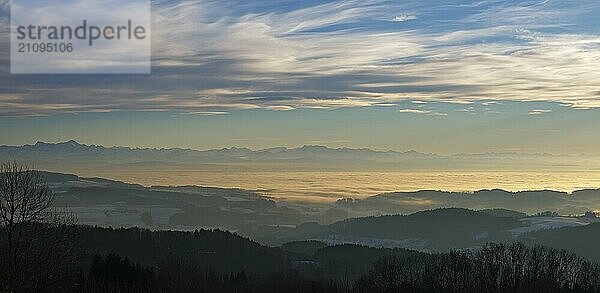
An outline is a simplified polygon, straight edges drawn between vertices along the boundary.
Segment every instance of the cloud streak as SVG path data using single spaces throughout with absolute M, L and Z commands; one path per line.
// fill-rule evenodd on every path
M 414 109 L 402 109 L 398 111 L 401 113 L 419 114 L 423 114 L 435 116 L 447 116 L 447 114 L 446 113 L 442 113 L 436 112 L 432 110 Z
M 532 115 L 540 115 L 550 113 L 552 112 L 552 110 L 542 109 L 535 109 L 533 110 L 532 110 L 527 114 Z

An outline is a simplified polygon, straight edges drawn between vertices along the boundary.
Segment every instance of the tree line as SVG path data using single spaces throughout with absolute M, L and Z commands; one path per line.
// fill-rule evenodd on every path
M 141 265 L 126 258 L 113 254 L 104 256 L 96 255 L 87 271 L 80 271 L 69 287 L 72 292 L 225 292 L 335 292 L 378 293 L 397 292 L 418 293 L 433 292 L 466 293 L 476 292 L 481 293 L 526 293 L 600 292 L 600 267 L 567 251 L 554 249 L 541 246 L 529 247 L 519 243 L 507 244 L 490 243 L 480 249 L 434 254 L 414 254 L 392 255 L 381 257 L 373 264 L 368 274 L 352 283 L 327 276 L 310 276 L 292 268 L 266 273 L 249 273 L 245 271 L 232 271 L 228 273 L 219 273 L 209 269 L 196 262 L 179 259 L 164 260 L 152 267 Z M 357 257 L 348 254 L 347 258 Z
M 377 261 L 367 276 L 357 281 L 355 288 L 358 292 L 478 292 L 484 293 L 533 292 L 545 293 L 574 292 L 600 292 L 600 266 L 577 256 L 567 251 L 539 246 L 529 247 L 519 243 L 508 244 L 490 243 L 479 249 L 437 254 L 424 254 L 406 258 L 394 256 L 383 258 Z

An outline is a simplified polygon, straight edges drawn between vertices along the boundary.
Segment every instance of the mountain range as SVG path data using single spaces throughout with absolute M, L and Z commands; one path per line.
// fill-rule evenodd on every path
M 444 155 L 417 152 L 413 150 L 404 152 L 346 148 L 333 148 L 317 145 L 306 145 L 294 148 L 278 147 L 256 150 L 236 147 L 206 150 L 197 150 L 176 148 L 166 149 L 120 147 L 109 147 L 82 144 L 71 140 L 66 142 L 54 143 L 38 142 L 32 145 L 12 146 L 0 145 L 0 159 L 22 161 L 35 164 L 37 168 L 51 169 L 68 166 L 73 170 L 79 168 L 123 168 L 135 170 L 142 170 L 159 166 L 163 168 L 225 170 L 233 169 L 281 171 L 368 171 L 455 170 L 588 170 L 597 166 L 595 158 L 570 155 L 503 153 L 464 154 Z

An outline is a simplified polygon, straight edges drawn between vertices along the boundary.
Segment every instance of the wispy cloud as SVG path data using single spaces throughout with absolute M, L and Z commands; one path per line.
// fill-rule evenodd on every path
M 402 14 L 395 16 L 392 20 L 392 21 L 397 22 L 402 22 L 412 20 L 414 20 L 418 17 L 415 15 L 403 13 Z
M 230 113 L 226 112 L 224 112 L 216 111 L 208 112 L 204 111 L 206 112 L 186 112 L 181 114 L 186 115 L 192 115 L 209 116 L 226 115 Z
M 447 116 L 447 114 L 446 113 L 442 113 L 431 110 L 415 109 L 402 109 L 398 111 L 401 113 L 419 114 L 423 114 L 435 116 Z
M 289 111 L 294 109 L 294 108 L 290 106 L 286 106 L 282 105 L 280 106 L 267 106 L 266 109 L 276 111 Z
M 553 110 L 541 109 L 536 109 L 532 110 L 527 114 L 532 115 L 539 115 L 549 113 L 553 112 L 551 111 Z

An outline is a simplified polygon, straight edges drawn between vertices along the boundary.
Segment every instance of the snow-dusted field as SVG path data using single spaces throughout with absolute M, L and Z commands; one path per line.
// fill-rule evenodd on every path
M 530 217 L 519 220 L 528 226 L 511 229 L 510 231 L 514 236 L 518 236 L 525 233 L 548 229 L 555 229 L 565 227 L 575 227 L 588 225 L 591 223 L 600 222 L 600 218 L 582 217 Z
M 336 235 L 329 235 L 328 237 L 315 239 L 309 239 L 312 240 L 323 242 L 329 245 L 352 244 L 362 245 L 372 247 L 395 248 L 405 248 L 419 250 L 424 251 L 427 244 L 427 240 L 419 238 L 401 239 L 403 240 L 391 239 L 378 238 L 364 237 L 355 237 Z

